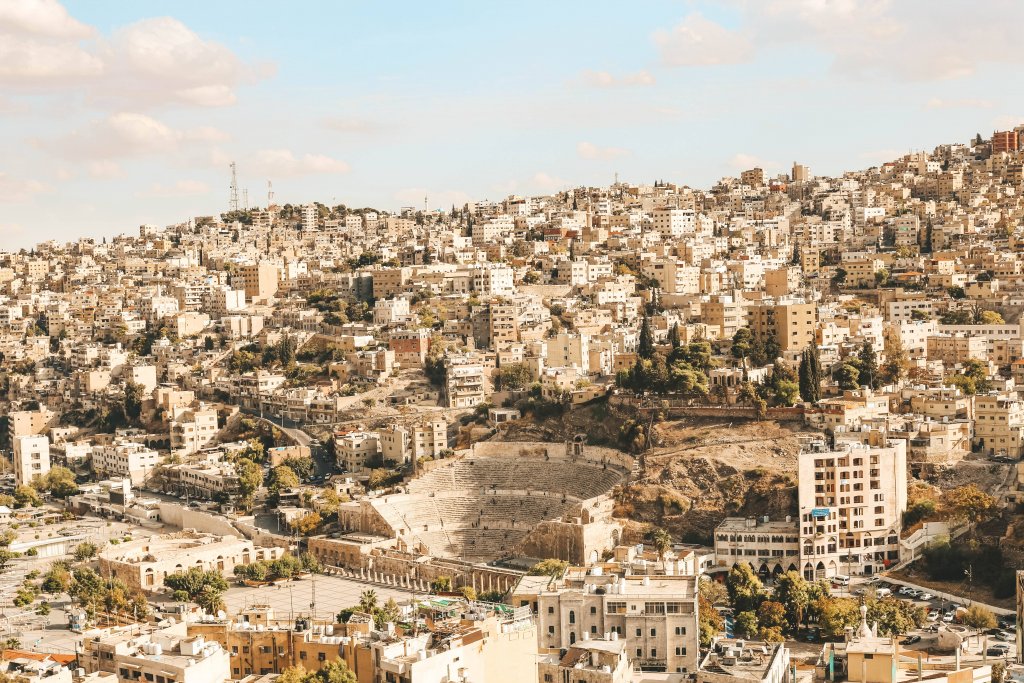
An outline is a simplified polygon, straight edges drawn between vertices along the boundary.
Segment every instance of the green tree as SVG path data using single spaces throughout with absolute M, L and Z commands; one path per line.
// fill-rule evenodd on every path
M 804 620 L 804 614 L 810 602 L 810 593 L 807 581 L 796 571 L 791 570 L 779 576 L 776 580 L 772 596 L 774 601 L 785 606 L 788 631 L 796 631 Z
M 895 328 L 891 328 L 886 331 L 884 339 L 885 360 L 880 369 L 882 380 L 887 383 L 899 383 L 906 377 L 909 363 L 899 332 Z
M 655 353 L 655 346 L 653 333 L 649 317 L 645 315 L 642 320 L 639 336 L 637 351 L 639 358 L 644 359 L 652 359 Z
M 748 610 L 737 613 L 734 622 L 734 631 L 736 636 L 743 638 L 753 638 L 757 636 L 759 628 L 756 613 Z
M 990 310 L 980 311 L 979 318 L 979 323 L 985 325 L 1001 325 L 1006 323 L 1002 315 L 995 311 Z
M 358 679 L 343 660 L 339 659 L 335 659 L 322 665 L 319 670 L 309 676 L 311 677 L 303 683 L 358 683 Z
M 672 349 L 678 349 L 681 345 L 681 341 L 679 328 L 678 321 L 671 326 L 669 333 L 669 342 Z
M 76 560 L 83 561 L 91 559 L 97 555 L 98 549 L 95 544 L 86 541 L 78 544 L 74 550 L 74 556 Z
M 535 564 L 529 569 L 527 573 L 534 576 L 541 576 L 546 575 L 555 578 L 561 577 L 568 565 L 568 561 L 550 558 L 541 561 Z
M 51 594 L 58 594 L 67 592 L 71 587 L 72 577 L 65 563 L 55 563 L 50 568 L 44 578 L 41 587 L 44 592 Z
M 706 647 L 710 646 L 712 639 L 725 628 L 725 621 L 715 607 L 719 603 L 723 604 L 727 599 L 727 595 L 721 584 L 706 578 L 698 578 L 699 639 L 701 647 Z
M 269 476 L 269 480 L 268 489 L 272 495 L 279 496 L 281 492 L 298 486 L 300 482 L 299 478 L 292 469 L 284 465 L 281 465 L 272 469 Z
M 838 384 L 840 389 L 847 390 L 857 389 L 859 386 L 860 371 L 854 365 L 847 363 L 843 363 L 834 371 L 833 375 Z
M 132 381 L 127 381 L 124 386 L 124 392 L 123 407 L 125 416 L 132 422 L 136 422 L 141 415 L 144 387 L 141 385 Z
M 868 608 L 867 617 L 869 623 L 877 623 L 879 636 L 892 635 L 900 635 L 918 627 L 925 621 L 923 609 L 911 603 L 892 597 L 887 597 L 876 600 L 868 600 L 867 604 Z
M 377 607 L 378 597 L 374 589 L 366 589 L 360 595 L 359 606 L 360 610 L 371 615 Z
M 799 378 L 799 393 L 803 400 L 816 404 L 820 399 L 821 370 L 816 345 L 810 343 L 802 353 L 798 372 Z
M 16 487 L 14 493 L 14 498 L 16 503 L 16 507 L 20 508 L 25 507 L 36 507 L 42 505 L 43 502 L 36 489 L 31 486 L 22 484 Z
M 972 523 L 980 523 L 989 519 L 995 514 L 997 501 L 994 497 L 978 488 L 977 484 L 968 484 L 946 491 L 941 500 L 944 510 L 952 517 L 965 520 Z
M 523 363 L 511 363 L 501 366 L 496 375 L 496 388 L 503 391 L 516 391 L 525 389 L 529 386 L 533 378 L 529 366 Z
M 755 612 L 763 598 L 763 585 L 749 564 L 741 563 L 732 568 L 726 578 L 726 585 L 731 605 L 736 612 L 750 611 Z
M 860 380 L 863 384 L 876 390 L 880 385 L 880 379 L 878 371 L 877 356 L 872 343 L 867 339 L 862 345 L 858 355 L 859 364 Z
M 753 346 L 753 336 L 749 327 L 742 327 L 737 330 L 732 339 L 731 352 L 733 356 L 738 359 L 749 358 L 752 352 Z
M 197 602 L 201 595 L 204 602 L 209 603 L 213 598 L 214 593 L 222 593 L 228 589 L 228 584 L 219 571 L 213 570 L 204 570 L 200 567 L 192 567 L 182 572 L 177 572 L 164 577 L 164 585 L 176 593 L 180 592 L 185 594 L 189 600 Z
M 980 631 L 986 629 L 995 629 L 995 616 L 990 609 L 978 604 L 974 604 L 969 607 L 962 618 L 964 625 Z
M 74 474 L 67 468 L 62 466 L 54 466 L 45 476 L 33 483 L 39 489 L 48 492 L 56 498 L 64 499 L 79 492 Z
M 9 567 L 11 563 L 19 554 L 3 547 L 0 551 L 0 572 L 4 571 Z
M 671 535 L 663 528 L 656 528 L 651 535 L 652 544 L 659 557 L 659 559 L 664 565 L 665 556 L 667 552 L 671 547 L 672 543 Z
M 845 631 L 847 627 L 854 627 L 860 622 L 859 606 L 854 600 L 847 598 L 838 598 L 821 596 L 815 601 L 813 609 L 817 616 L 817 622 L 824 636 L 829 637 L 841 636 Z
M 236 463 L 236 471 L 239 482 L 239 493 L 243 499 L 250 500 L 259 489 L 263 482 L 263 472 L 261 467 L 253 461 L 246 459 L 239 459 Z

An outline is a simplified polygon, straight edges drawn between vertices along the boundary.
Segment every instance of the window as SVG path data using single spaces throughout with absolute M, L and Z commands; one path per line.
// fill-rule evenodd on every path
M 675 635 L 679 636 L 684 635 L 686 635 L 686 627 L 678 626 L 676 627 L 675 628 Z
M 548 614 L 553 614 L 554 612 L 554 608 L 553 606 L 549 606 L 548 609 Z
M 650 654 L 651 658 L 656 658 L 657 656 L 657 649 L 655 648 L 651 648 Z
M 302 660 L 305 660 L 307 655 L 306 651 L 302 650 L 299 654 L 299 658 Z
M 641 658 L 643 657 L 643 649 L 641 648 L 636 648 L 636 657 Z
M 576 622 L 575 611 L 570 609 L 569 614 L 569 623 L 571 624 L 575 624 Z
M 642 637 L 642 629 L 640 628 L 636 628 L 635 633 L 636 637 Z
M 681 647 L 677 647 L 675 648 L 675 652 L 676 656 L 685 656 L 687 653 L 686 648 L 687 647 L 683 646 Z
M 596 606 L 591 606 L 590 609 L 590 613 L 591 615 L 595 615 L 597 613 Z
M 320 662 L 326 661 L 326 653 L 322 652 L 318 652 L 318 661 L 322 661 Z
M 554 635 L 555 631 L 555 627 L 553 625 L 548 627 L 548 631 L 549 635 Z
M 652 637 L 656 637 L 657 633 L 655 628 L 651 628 L 650 631 L 650 636 Z

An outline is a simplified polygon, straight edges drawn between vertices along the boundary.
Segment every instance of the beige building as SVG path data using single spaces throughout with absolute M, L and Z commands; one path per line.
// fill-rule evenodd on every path
M 161 458 L 158 452 L 143 444 L 124 440 L 120 440 L 105 446 L 95 446 L 92 450 L 92 457 L 93 469 L 100 478 L 121 478 L 130 480 L 133 486 L 139 486 L 145 483 L 150 475 L 160 462 Z
M 783 352 L 791 351 L 796 352 L 802 351 L 808 344 L 814 343 L 817 320 L 817 307 L 814 303 L 791 302 L 781 302 L 777 303 L 763 303 L 752 306 L 748 311 L 749 325 L 754 336 L 761 340 L 774 339 Z
M 279 284 L 279 269 L 275 264 L 264 261 L 254 264 L 245 264 L 238 267 L 232 278 L 232 286 L 243 291 L 246 299 L 251 300 L 259 298 L 263 299 L 274 296 L 278 290 Z
M 381 453 L 380 441 L 377 432 L 353 431 L 334 436 L 336 462 L 339 468 L 347 472 L 360 472 L 376 459 Z
M 567 649 L 564 655 L 557 653 L 542 655 L 539 661 L 539 680 L 548 683 L 632 683 L 634 671 L 625 652 L 626 642 L 618 638 L 617 634 L 609 634 L 608 639 L 600 638 L 590 639 L 587 633 L 581 641 Z
M 790 650 L 782 643 L 775 643 L 727 639 L 716 639 L 701 664 L 700 670 L 696 673 L 696 683 L 784 683 L 791 683 Z
M 49 441 L 46 436 L 38 435 L 23 435 L 13 438 L 13 456 L 16 484 L 21 485 L 26 485 L 39 478 L 46 476 L 50 469 L 50 456 Z
M 436 458 L 447 446 L 447 423 L 443 420 L 431 420 L 409 427 L 393 424 L 378 433 L 380 452 L 385 462 L 401 463 L 424 457 Z
M 947 366 L 962 364 L 971 359 L 987 360 L 988 354 L 988 343 L 985 337 L 960 334 L 938 334 L 927 337 L 927 357 L 929 361 L 940 361 Z
M 131 588 L 139 588 L 150 593 L 163 590 L 163 582 L 166 576 L 194 567 L 221 572 L 226 575 L 231 575 L 236 564 L 247 565 L 260 560 L 271 560 L 279 558 L 283 553 L 283 549 L 275 547 L 255 547 L 251 541 L 232 536 L 222 536 L 198 533 L 192 530 L 141 539 L 106 548 L 99 554 L 99 568 L 102 575 L 118 578 Z
M 139 633 L 133 630 L 84 638 L 84 651 L 78 660 L 87 673 L 104 672 L 116 674 L 119 683 L 216 683 L 230 679 L 230 655 L 216 642 L 207 640 L 202 636 L 187 637 L 185 623 L 180 623 L 166 628 Z
M 902 516 L 907 506 L 907 457 L 905 440 L 892 440 L 883 447 L 874 447 L 856 443 L 844 443 L 835 451 L 829 451 L 823 442 L 814 442 L 800 453 L 798 465 L 800 529 L 801 543 L 800 568 L 805 578 L 814 580 L 839 575 L 867 575 L 874 574 L 898 562 Z
M 1003 455 L 1020 459 L 1024 454 L 1024 402 L 1015 397 L 997 394 L 975 395 L 975 422 L 973 444 L 976 450 L 989 455 Z
M 800 539 L 800 526 L 798 520 L 790 519 L 771 521 L 766 518 L 748 517 L 725 518 L 716 528 L 714 534 L 715 562 L 718 567 L 731 567 L 745 562 L 763 576 L 779 574 L 789 571 L 799 571 Z
M 218 422 L 216 408 L 201 406 L 193 410 L 177 411 L 171 422 L 170 433 L 170 441 L 171 449 L 187 455 L 195 452 L 210 445 L 215 439 L 218 431 Z
M 482 404 L 486 398 L 485 390 L 484 367 L 477 363 L 450 363 L 446 369 L 445 386 L 445 397 L 447 408 L 470 408 Z

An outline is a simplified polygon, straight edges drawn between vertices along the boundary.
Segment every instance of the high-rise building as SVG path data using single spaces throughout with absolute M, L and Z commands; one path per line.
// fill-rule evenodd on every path
M 30 483 L 35 479 L 45 476 L 50 469 L 49 439 L 42 435 L 24 435 L 13 438 L 13 458 L 17 485 L 25 485 Z
M 1009 130 L 1011 131 L 994 132 L 991 141 L 992 153 L 995 154 L 1005 152 L 1013 152 L 1018 151 L 1020 147 L 1019 140 L 1019 133 L 1015 130 Z
M 232 280 L 232 284 L 237 288 L 244 290 L 247 299 L 271 297 L 278 291 L 279 275 L 277 266 L 270 262 L 262 261 L 255 264 L 246 264 L 239 267 Z

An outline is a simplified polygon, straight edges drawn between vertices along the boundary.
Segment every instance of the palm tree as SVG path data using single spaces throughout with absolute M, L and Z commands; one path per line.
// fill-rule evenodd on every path
M 656 551 L 663 566 L 664 566 L 665 554 L 671 546 L 672 540 L 669 532 L 662 528 L 657 528 L 652 534 L 652 544 Z
M 372 613 L 377 606 L 378 598 L 374 589 L 367 589 L 361 593 L 359 603 L 360 610 L 366 613 Z

